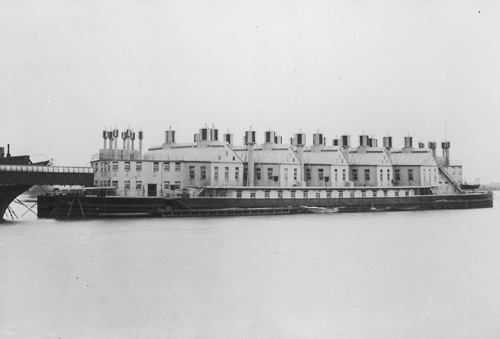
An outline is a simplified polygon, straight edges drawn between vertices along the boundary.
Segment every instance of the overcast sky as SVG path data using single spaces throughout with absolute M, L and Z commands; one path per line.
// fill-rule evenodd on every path
M 258 142 L 262 142 L 264 131 L 270 128 L 287 140 L 300 130 L 307 134 L 307 144 L 312 143 L 312 134 L 319 130 L 330 140 L 338 135 L 350 134 L 357 146 L 357 136 L 364 132 L 380 140 L 385 135 L 392 135 L 395 147 L 402 147 L 404 135 L 413 135 L 414 142 L 443 141 L 446 135 L 451 144 L 451 159 L 462 161 L 465 176 L 471 181 L 480 176 L 482 183 L 500 180 L 500 3 L 496 1 L 175 1 L 12 1 L 0 1 L 0 146 L 10 144 L 12 153 L 44 154 L 58 165 L 88 165 L 90 159 L 102 146 L 101 130 L 112 127 L 141 129 L 145 132 L 144 147 L 162 144 L 164 131 L 171 127 L 177 130 L 177 142 L 190 142 L 200 127 L 215 124 L 221 134 L 229 130 L 240 144 L 244 131 L 251 127 L 257 131 Z

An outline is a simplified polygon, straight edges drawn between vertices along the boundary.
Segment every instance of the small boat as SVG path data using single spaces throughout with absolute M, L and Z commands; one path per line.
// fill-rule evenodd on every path
M 475 179 L 477 180 L 473 183 L 475 184 L 468 184 L 465 180 L 460 186 L 461 189 L 470 190 L 474 190 L 479 188 L 480 186 L 480 184 L 479 179 Z
M 301 206 L 301 209 L 309 213 L 322 214 L 338 213 L 339 212 L 339 208 L 338 207 L 330 208 L 323 207 L 307 206 Z
M 371 207 L 369 210 L 369 212 L 380 212 L 387 211 L 391 209 L 391 207 L 380 207 L 378 208 L 373 206 L 373 203 Z

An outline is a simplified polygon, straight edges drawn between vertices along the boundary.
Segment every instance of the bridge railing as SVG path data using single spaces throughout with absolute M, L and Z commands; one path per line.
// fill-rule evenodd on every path
M 90 167 L 80 167 L 58 166 L 47 166 L 25 165 L 0 165 L 0 172 L 25 172 L 48 173 L 81 173 L 92 174 L 94 170 Z

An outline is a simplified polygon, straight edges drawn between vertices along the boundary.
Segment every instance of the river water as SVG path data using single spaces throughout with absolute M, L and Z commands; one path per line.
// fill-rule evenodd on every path
M 38 220 L 30 213 L 19 219 L 0 224 L 0 338 L 500 338 L 500 209 L 496 201 L 494 208 L 477 210 L 392 212 L 349 214 L 166 219 L 128 219 L 77 221 Z M 19 216 L 24 211 L 22 206 L 15 206 Z

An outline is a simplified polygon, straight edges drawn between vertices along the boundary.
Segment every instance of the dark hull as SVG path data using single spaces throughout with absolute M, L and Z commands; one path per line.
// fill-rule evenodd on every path
M 160 217 L 245 215 L 307 213 L 307 209 L 300 206 L 310 206 L 332 208 L 338 208 L 340 212 L 412 211 L 423 210 L 488 208 L 493 206 L 493 196 L 491 192 L 486 193 L 464 194 L 440 196 L 434 195 L 415 196 L 398 198 L 329 198 L 307 199 L 263 199 L 219 198 L 215 197 L 205 198 L 175 198 L 171 199 L 157 198 L 96 197 L 92 196 L 68 195 L 53 196 L 49 195 L 38 197 L 38 217 L 43 218 L 77 219 L 84 218 L 128 217 Z

